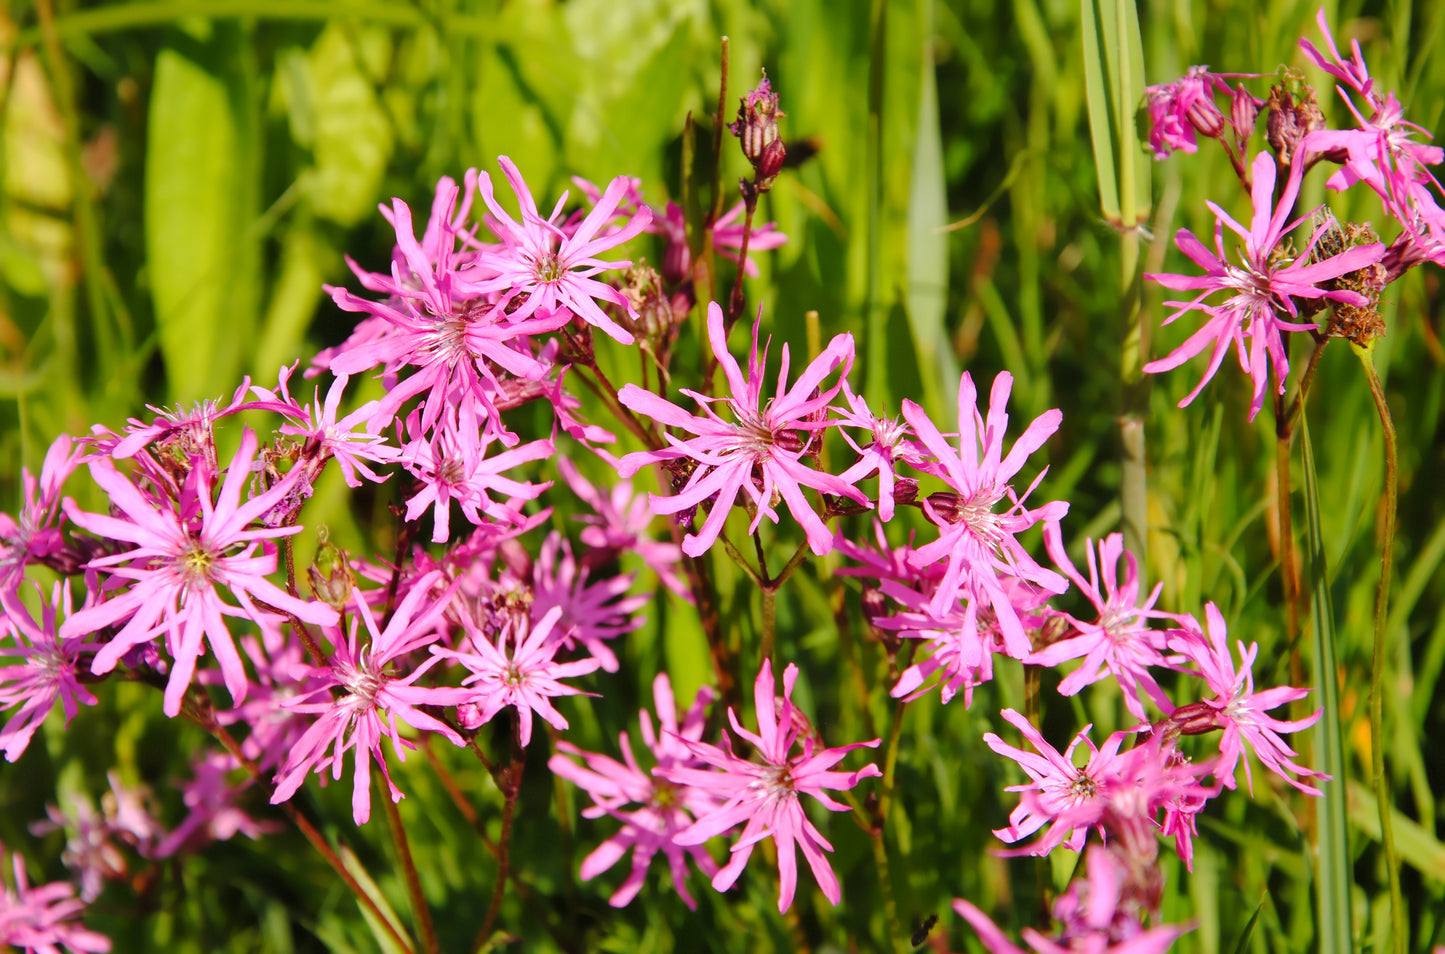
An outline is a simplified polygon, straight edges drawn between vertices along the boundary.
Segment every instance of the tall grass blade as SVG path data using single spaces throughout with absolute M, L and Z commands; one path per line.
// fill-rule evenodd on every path
M 1319 954 L 1346 954 L 1351 950 L 1352 924 L 1350 902 L 1352 880 L 1348 838 L 1344 753 L 1337 672 L 1336 635 L 1326 567 L 1318 482 L 1307 422 L 1302 413 L 1300 425 L 1307 532 L 1307 582 L 1310 589 L 1311 620 L 1314 634 L 1313 681 L 1319 692 L 1324 713 L 1315 728 L 1315 767 L 1333 777 L 1331 781 L 1323 782 L 1316 827 L 1317 851 L 1316 888 Z
M 924 401 L 930 413 L 942 416 L 951 428 L 956 422 L 952 402 L 944 400 L 951 382 L 956 382 L 960 372 L 945 330 L 944 318 L 948 285 L 948 237 L 942 230 L 947 225 L 947 196 L 937 86 L 932 50 L 933 30 L 933 0 L 925 0 L 920 37 L 923 46 L 917 134 L 914 145 L 908 212 L 907 310 L 918 361 Z

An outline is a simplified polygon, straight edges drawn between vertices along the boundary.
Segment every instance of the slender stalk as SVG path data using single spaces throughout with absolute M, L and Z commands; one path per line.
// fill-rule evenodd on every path
M 511 762 L 498 778 L 504 798 L 497 857 L 499 869 L 497 881 L 485 918 L 473 946 L 474 951 L 479 952 L 487 949 L 500 911 L 510 870 L 510 846 L 516 805 L 526 761 L 526 751 L 520 740 L 520 723 L 514 712 L 512 721 Z
M 895 706 L 884 756 L 884 765 L 879 797 L 870 831 L 873 854 L 883 892 L 887 930 L 896 951 L 905 954 L 912 949 L 906 942 L 906 931 L 899 917 L 899 909 L 890 871 L 886 839 L 886 825 L 893 798 L 899 742 L 906 700 L 899 700 Z
M 426 900 L 398 806 L 385 790 L 384 781 L 379 767 L 373 769 L 373 775 L 377 782 L 395 849 L 402 868 L 404 882 L 415 919 L 421 947 L 430 954 L 439 954 L 439 946 L 429 906 Z
M 1285 609 L 1286 637 L 1292 645 L 1299 631 L 1298 606 L 1300 583 L 1295 555 L 1292 514 L 1291 477 L 1291 456 L 1292 426 L 1283 395 L 1275 392 L 1274 405 L 1276 420 L 1276 448 L 1277 500 L 1281 579 Z
M 758 199 L 756 191 L 750 188 L 745 191 L 745 209 L 744 228 L 740 248 L 737 271 L 727 311 L 727 327 L 730 328 L 742 314 L 745 305 L 744 294 L 744 279 L 750 238 Z
M 1393 803 L 1384 764 L 1383 707 L 1386 632 L 1396 524 L 1398 488 L 1398 459 L 1397 436 L 1383 386 L 1373 361 L 1373 343 L 1362 346 L 1352 343 L 1352 348 L 1362 364 L 1381 423 L 1385 455 L 1385 505 L 1381 560 L 1381 574 L 1375 609 L 1369 712 L 1372 778 L 1380 818 L 1381 832 L 1389 883 L 1393 945 L 1395 954 L 1407 954 L 1409 927 L 1400 885 L 1400 860 L 1394 838 L 1392 813 Z
M 765 661 L 773 659 L 775 649 L 774 645 L 776 624 L 776 589 L 765 585 L 762 589 L 762 633 L 759 654 L 760 659 L 759 666 Z
M 737 708 L 741 705 L 736 682 L 732 673 L 730 654 L 725 635 L 721 632 L 720 617 L 717 605 L 716 594 L 705 560 L 684 555 L 684 561 L 690 588 L 709 649 L 719 693 L 727 705 Z
M 1025 664 L 1023 668 L 1025 703 L 1025 716 L 1030 723 L 1036 726 L 1041 726 L 1040 688 L 1042 667 L 1037 665 Z
M 351 873 L 323 836 L 289 800 L 277 806 L 297 828 L 338 875 L 357 899 L 383 927 L 404 954 L 417 954 L 415 945 L 400 933 Z M 188 691 L 182 702 L 182 715 L 215 737 L 226 751 L 267 791 L 274 790 L 271 780 L 265 777 L 256 763 L 245 755 L 240 745 L 215 718 L 209 701 Z M 164 683 L 158 676 L 154 681 L 143 677 L 139 679 L 159 690 L 164 690 Z
M 484 847 L 493 858 L 497 857 L 500 849 L 487 835 L 485 825 L 476 809 L 462 790 L 456 779 L 446 768 L 429 743 L 432 736 L 424 736 L 422 747 L 426 757 L 455 806 L 467 822 L 476 832 Z M 561 949 L 572 954 L 581 954 L 582 950 L 577 939 L 564 935 L 548 912 L 542 908 L 532 890 L 516 870 L 510 870 L 509 876 L 514 888 L 522 899 L 534 921 L 542 925 Z
M 761 588 L 766 588 L 768 583 L 761 573 L 748 562 L 746 558 L 725 532 L 721 532 L 718 537 L 729 557 L 740 567 L 745 570 L 754 582 Z
M 1303 405 L 1318 368 L 1320 359 L 1323 351 L 1330 338 L 1322 335 L 1315 339 L 1315 346 L 1311 353 L 1301 378 L 1299 386 L 1289 410 L 1288 421 L 1292 434 L 1294 424 L 1302 411 Z
M 711 189 L 712 205 L 707 220 L 709 231 L 721 214 L 723 202 L 722 198 L 721 177 L 722 153 L 725 126 L 724 119 L 727 107 L 727 96 L 730 62 L 730 39 L 723 35 L 720 42 L 720 74 L 719 93 L 713 133 L 713 151 L 711 177 Z
M 1123 291 L 1120 366 L 1122 389 L 1122 406 L 1119 422 L 1122 459 L 1120 494 L 1124 545 L 1137 557 L 1140 587 L 1146 586 L 1148 509 L 1145 427 L 1148 405 L 1148 385 L 1142 370 L 1141 274 L 1139 267 L 1139 237 L 1136 229 L 1129 227 L 1120 234 L 1121 278 Z M 1121 188 L 1121 196 L 1129 196 L 1127 203 L 1132 206 L 1133 185 L 1131 181 L 1126 188 Z M 1126 226 L 1135 224 L 1126 219 Z

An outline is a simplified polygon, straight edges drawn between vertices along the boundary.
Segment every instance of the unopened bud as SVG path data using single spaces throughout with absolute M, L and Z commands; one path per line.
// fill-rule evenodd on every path
M 777 94 L 772 91 L 769 79 L 764 75 L 758 86 L 741 99 L 737 119 L 729 125 L 730 131 L 739 138 L 743 152 L 755 170 L 754 187 L 758 193 L 767 191 L 782 168 L 787 153 L 780 139 L 778 120 L 786 115 L 780 110 Z
M 308 569 L 308 582 L 316 598 L 339 611 L 345 608 L 355 584 L 355 577 L 351 570 L 347 553 L 330 541 L 328 529 L 323 525 L 318 529 L 319 544 L 314 562 Z
M 1237 88 L 1232 102 L 1231 121 L 1236 139 L 1241 145 L 1250 139 L 1254 131 L 1261 103 L 1253 94 L 1249 93 L 1241 83 Z

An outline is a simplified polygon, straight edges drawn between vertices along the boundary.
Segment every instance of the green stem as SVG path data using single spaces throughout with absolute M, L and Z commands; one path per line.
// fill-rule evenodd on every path
M 373 771 L 373 777 L 378 780 L 377 788 L 380 793 L 394 845 L 403 872 L 405 885 L 415 919 L 422 948 L 430 954 L 439 954 L 439 946 L 429 906 L 424 895 L 418 873 L 398 807 L 386 790 L 384 778 L 378 766 Z
M 1120 418 L 1121 474 L 1120 496 L 1124 544 L 1137 558 L 1141 587 L 1145 586 L 1147 566 L 1148 493 L 1147 484 L 1145 423 L 1148 407 L 1148 384 L 1142 373 L 1142 327 L 1140 303 L 1141 285 L 1138 231 L 1130 227 L 1120 234 L 1121 278 L 1123 291 L 1120 366 L 1122 389 L 1122 406 Z M 1121 191 L 1121 196 L 1132 196 L 1134 186 L 1130 182 Z M 1126 219 L 1126 227 L 1135 224 Z
M 1393 945 L 1395 954 L 1407 954 L 1409 927 L 1400 885 L 1400 861 L 1394 838 L 1392 811 L 1393 803 L 1384 764 L 1383 707 L 1386 632 L 1396 526 L 1398 466 L 1397 436 L 1383 387 L 1373 361 L 1373 343 L 1362 346 L 1352 343 L 1352 349 L 1361 361 L 1380 420 L 1384 439 L 1385 463 L 1385 506 L 1381 561 L 1381 574 L 1375 608 L 1369 715 L 1371 746 L 1372 780 L 1377 801 L 1389 884 Z
M 1274 399 L 1276 422 L 1276 453 L 1278 521 L 1281 579 L 1285 610 L 1286 634 L 1289 643 L 1293 645 L 1299 632 L 1298 605 L 1300 585 L 1296 562 L 1292 519 L 1291 470 L 1292 423 L 1282 394 L 1276 393 Z
M 899 917 L 899 908 L 890 872 L 886 838 L 887 821 L 893 800 L 898 752 L 903 716 L 907 701 L 899 700 L 895 705 L 884 756 L 883 775 L 873 824 L 870 830 L 874 857 L 883 891 L 887 932 L 898 952 L 907 952 L 912 948 L 906 942 L 906 929 Z

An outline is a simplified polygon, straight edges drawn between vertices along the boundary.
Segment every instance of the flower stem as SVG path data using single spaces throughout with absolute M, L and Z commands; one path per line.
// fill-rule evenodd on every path
M 403 871 L 404 881 L 415 919 L 421 947 L 430 954 L 439 954 L 439 946 L 429 906 L 424 895 L 416 866 L 409 845 L 409 841 L 397 805 L 385 790 L 384 781 L 379 767 L 373 769 L 373 775 L 376 780 L 397 855 Z
M 510 764 L 497 776 L 504 798 L 497 857 L 499 869 L 496 885 L 484 921 L 473 946 L 473 951 L 480 952 L 489 948 L 491 936 L 499 914 L 510 872 L 510 845 L 516 804 L 525 767 L 526 751 L 520 740 L 520 723 L 514 712 Z
M 745 307 L 744 292 L 744 281 L 749 244 L 757 202 L 757 192 L 750 189 L 745 191 L 745 214 L 743 231 L 739 253 L 737 273 L 728 306 L 726 327 L 730 329 L 741 315 Z
M 1375 608 L 1369 715 L 1371 746 L 1372 779 L 1377 802 L 1389 884 L 1394 954 L 1407 954 L 1409 929 L 1400 886 L 1400 861 L 1395 844 L 1392 815 L 1393 801 L 1384 767 L 1383 706 L 1386 631 L 1396 525 L 1398 465 L 1397 436 L 1383 387 L 1373 361 L 1373 343 L 1362 346 L 1352 343 L 1352 349 L 1361 361 L 1380 420 L 1384 439 L 1385 465 L 1385 502 L 1381 560 L 1381 575 Z
M 287 801 L 277 806 L 335 871 L 359 902 L 390 935 L 393 941 L 404 954 L 416 954 L 416 947 L 409 938 L 402 935 L 351 873 L 323 836 L 291 802 Z M 269 779 L 263 778 L 259 766 L 244 754 L 238 742 L 216 720 L 209 701 L 199 697 L 188 691 L 183 699 L 182 714 L 195 724 L 209 732 L 250 776 L 269 791 L 274 788 Z M 163 690 L 164 684 L 156 681 L 153 687 Z
M 899 910 L 889 867 L 886 839 L 886 825 L 893 798 L 899 743 L 906 699 L 899 699 L 895 706 L 884 756 L 884 765 L 878 802 L 874 814 L 874 822 L 870 830 L 875 864 L 883 890 L 886 928 L 896 950 L 905 954 L 912 948 L 905 942 L 906 932 L 899 916 Z
M 1121 458 L 1121 475 L 1120 496 L 1124 545 L 1138 558 L 1139 586 L 1146 589 L 1148 509 L 1145 421 L 1148 412 L 1149 386 L 1143 372 L 1143 324 L 1141 318 L 1142 273 L 1140 268 L 1139 235 L 1127 210 L 1125 224 L 1131 226 L 1120 233 L 1121 281 L 1123 291 L 1120 366 L 1122 408 L 1119 419 Z M 1120 191 L 1132 207 L 1133 181 Z
M 1286 409 L 1284 395 L 1275 392 L 1274 405 L 1276 420 L 1276 440 L 1277 502 L 1281 580 L 1285 609 L 1285 631 L 1288 643 L 1293 646 L 1299 630 L 1298 607 L 1300 584 L 1296 562 L 1292 520 L 1291 469 L 1292 421 Z

